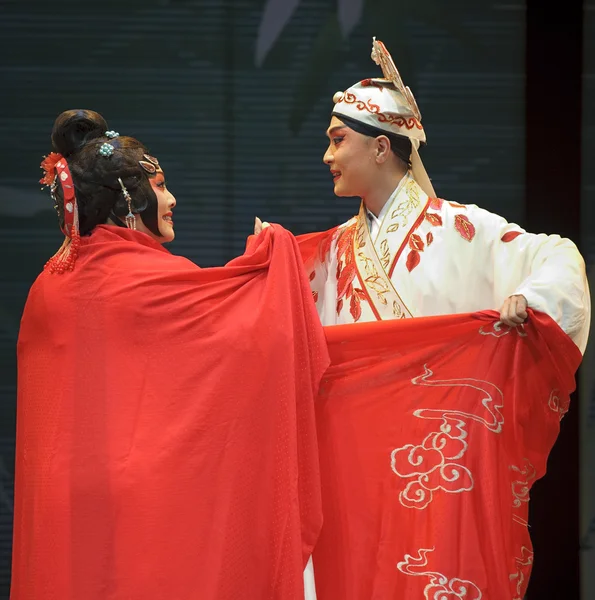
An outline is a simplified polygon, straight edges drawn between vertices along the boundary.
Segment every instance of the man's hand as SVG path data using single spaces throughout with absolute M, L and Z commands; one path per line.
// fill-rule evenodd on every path
M 255 236 L 256 235 L 260 234 L 263 230 L 271 225 L 267 222 L 263 223 L 257 216 L 255 219 L 254 232 Z
M 527 307 L 527 299 L 522 295 L 514 295 L 507 298 L 500 310 L 500 318 L 503 323 L 509 326 L 513 327 L 523 323 L 528 318 Z

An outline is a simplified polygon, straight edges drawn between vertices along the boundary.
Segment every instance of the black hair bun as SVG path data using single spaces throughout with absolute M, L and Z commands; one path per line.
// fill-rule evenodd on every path
M 98 113 L 92 110 L 80 109 L 66 110 L 58 116 L 54 124 L 51 139 L 54 150 L 66 158 L 80 149 L 87 143 L 92 140 L 104 136 L 108 126 L 104 118 Z

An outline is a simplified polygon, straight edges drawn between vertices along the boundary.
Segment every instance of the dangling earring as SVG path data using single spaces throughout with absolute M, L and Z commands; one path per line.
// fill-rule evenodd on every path
M 125 218 L 126 226 L 132 230 L 136 230 L 136 216 L 132 213 L 131 206 L 131 197 L 127 189 L 123 183 L 121 178 L 117 178 L 121 186 L 123 194 L 128 206 L 128 213 Z

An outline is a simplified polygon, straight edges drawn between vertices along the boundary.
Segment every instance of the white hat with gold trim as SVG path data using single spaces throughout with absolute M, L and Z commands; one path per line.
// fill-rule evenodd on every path
M 384 77 L 365 79 L 355 84 L 343 92 L 337 92 L 333 98 L 335 104 L 332 113 L 340 119 L 343 116 L 369 126 L 400 136 L 408 137 L 411 142 L 411 168 L 413 176 L 417 182 L 430 197 L 435 197 L 435 192 L 418 153 L 419 145 L 426 140 L 425 132 L 421 123 L 421 114 L 411 90 L 404 84 L 390 54 L 382 42 L 373 39 L 372 59 L 381 67 Z

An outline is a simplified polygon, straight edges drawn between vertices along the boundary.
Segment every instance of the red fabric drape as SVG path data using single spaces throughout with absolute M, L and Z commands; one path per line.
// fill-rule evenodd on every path
M 103 226 L 83 242 L 75 271 L 61 275 L 42 274 L 31 290 L 20 331 L 15 522 L 12 600 L 161 600 L 302 599 L 301 571 L 313 545 L 318 600 L 506 599 L 522 598 L 533 558 L 526 526 L 528 489 L 543 472 L 567 405 L 581 353 L 549 317 L 532 313 L 526 327 L 511 330 L 498 325 L 495 312 L 328 327 L 320 327 L 295 241 L 277 225 L 251 241 L 246 254 L 222 268 L 205 270 L 170 254 L 142 234 Z M 320 253 L 331 238 L 326 234 L 301 239 L 301 252 Z
M 252 241 L 245 255 L 222 268 L 202 270 L 183 258 L 173 256 L 143 234 L 101 225 L 89 238 L 84 238 L 74 272 L 58 275 L 42 274 L 32 287 L 25 310 L 19 338 L 16 485 L 12 600 L 237 600 L 241 598 L 303 599 L 302 570 L 316 540 L 321 522 L 318 464 L 314 416 L 314 396 L 329 357 L 294 239 L 278 226 Z
M 332 363 L 324 377 L 317 405 L 324 525 L 313 557 L 318 600 L 411 600 L 425 598 L 479 600 L 522 599 L 532 564 L 531 544 L 526 525 L 530 486 L 545 473 L 547 456 L 557 436 L 560 418 L 566 410 L 581 356 L 579 350 L 548 316 L 532 313 L 525 327 L 513 329 L 497 324 L 496 312 L 327 327 L 326 332 Z

